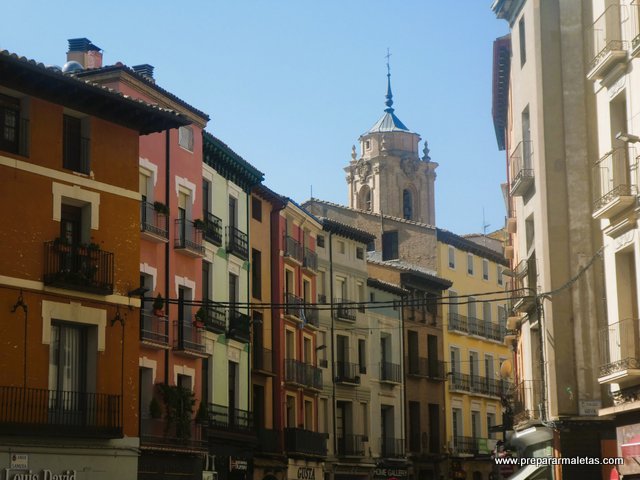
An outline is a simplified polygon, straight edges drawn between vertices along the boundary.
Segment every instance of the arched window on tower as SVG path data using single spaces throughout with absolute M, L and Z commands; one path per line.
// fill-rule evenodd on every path
M 369 185 L 364 185 L 361 189 L 359 195 L 359 207 L 361 210 L 370 211 L 372 210 L 371 195 L 371 191 Z
M 404 219 L 411 220 L 413 215 L 412 199 L 412 195 L 410 190 L 406 189 L 403 192 L 403 215 Z

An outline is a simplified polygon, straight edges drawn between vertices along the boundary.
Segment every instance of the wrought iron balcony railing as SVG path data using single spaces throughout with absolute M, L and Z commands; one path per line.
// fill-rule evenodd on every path
M 600 329 L 600 366 L 599 377 L 601 378 L 616 374 L 621 374 L 629 370 L 640 370 L 640 340 L 639 342 L 640 320 L 629 318 L 606 326 Z
M 401 369 L 401 365 L 388 362 L 380 362 L 380 380 L 382 381 L 396 383 L 402 383 Z
M 318 257 L 316 252 L 313 251 L 306 247 L 304 249 L 303 265 L 304 267 L 317 272 L 317 261 Z
M 105 295 L 113 294 L 114 278 L 114 254 L 109 252 L 83 245 L 72 245 L 59 241 L 45 242 L 45 255 L 44 284 L 57 287 Z
M 281 444 L 282 432 L 277 430 L 270 429 L 264 428 L 259 428 L 256 430 L 258 443 L 257 451 L 265 453 L 277 453 L 281 452 L 282 448 Z
M 203 234 L 202 229 L 196 226 L 193 221 L 179 218 L 175 220 L 175 226 L 174 249 L 192 256 L 204 256 L 205 250 L 203 243 Z
M 165 347 L 168 346 L 168 320 L 164 317 L 160 317 L 154 314 L 145 312 L 141 312 L 140 333 L 140 339 L 147 344 L 157 345 L 161 347 Z
M 405 452 L 404 447 L 404 439 L 395 438 L 391 437 L 383 437 L 381 440 L 381 456 L 388 458 L 396 458 L 404 456 Z
M 499 397 L 508 393 L 511 387 L 511 383 L 506 381 L 476 375 L 472 375 L 455 372 L 450 372 L 449 391 L 461 391 L 478 394 Z
M 298 428 L 284 428 L 284 447 L 286 452 L 290 454 L 301 454 L 313 456 L 318 456 L 322 457 L 327 455 L 327 434 L 320 433 Z
M 226 246 L 227 252 L 236 256 L 244 260 L 248 260 L 248 236 L 237 228 L 232 226 L 227 226 L 226 229 L 227 241 Z
M 406 360 L 407 375 L 423 377 L 434 380 L 445 380 L 445 362 L 436 359 L 413 356 L 409 355 Z
M 323 385 L 321 369 L 312 365 L 292 359 L 285 359 L 285 381 L 312 389 L 321 390 Z
M 513 395 L 512 400 L 513 420 L 515 424 L 527 421 L 541 418 L 541 413 L 543 408 L 542 401 L 542 382 L 539 380 L 525 380 L 514 386 L 512 391 Z
M 168 241 L 168 217 L 166 214 L 158 212 L 155 207 L 154 204 L 146 201 L 141 201 L 141 214 L 140 231 L 149 235 L 145 238 L 158 241 Z
M 343 456 L 363 456 L 365 453 L 365 442 L 368 442 L 368 437 L 360 434 L 356 435 L 350 434 L 345 434 L 337 438 L 337 454 Z
M 452 444 L 455 454 L 463 454 L 478 455 L 480 452 L 480 445 L 484 439 L 478 437 L 458 436 L 452 436 Z
M 209 426 L 214 429 L 219 430 L 225 430 L 247 432 L 252 432 L 254 428 L 253 417 L 253 412 L 236 408 L 210 403 L 207 410 L 208 412 Z
M 198 356 L 206 355 L 205 338 L 203 334 L 203 329 L 195 326 L 191 323 L 176 321 L 174 321 L 173 349 Z
M 40 389 L 10 386 L 0 386 L 0 433 L 14 435 L 44 435 L 90 437 L 116 438 L 122 436 L 122 397 L 118 395 L 82 392 Z
M 204 224 L 203 233 L 205 240 L 206 240 L 218 246 L 222 245 L 222 220 L 216 216 L 209 212 L 204 212 Z
M 509 157 L 510 183 L 510 192 L 512 196 L 522 196 L 529 188 L 533 184 L 534 174 L 532 156 L 533 158 L 532 141 L 521 141 L 516 147 Z
M 614 61 L 621 61 L 626 58 L 627 43 L 623 38 L 621 26 L 621 21 L 628 13 L 622 14 L 622 7 L 619 3 L 608 6 L 604 11 L 594 22 L 590 29 L 590 33 L 592 37 L 592 50 L 591 59 L 589 65 L 589 78 L 601 78 L 613 65 Z
M 506 332 L 505 326 L 472 317 L 467 317 L 456 312 L 449 312 L 448 330 L 451 331 L 460 332 L 483 337 L 491 340 L 502 341 Z
M 250 340 L 250 316 L 233 308 L 229 309 L 229 324 L 228 337 L 247 344 Z
M 608 218 L 620 212 L 625 208 L 634 204 L 635 197 L 638 191 L 631 178 L 631 168 L 629 160 L 629 152 L 627 147 L 613 149 L 607 153 L 594 164 L 594 178 L 597 183 L 594 187 L 595 197 L 593 208 L 593 214 L 595 218 Z
M 356 316 L 356 306 L 349 300 L 339 298 L 335 298 L 334 302 L 336 309 L 337 318 L 342 320 L 351 321 L 355 321 L 357 317 Z
M 335 380 L 337 383 L 358 384 L 360 383 L 360 378 L 359 365 L 355 363 L 350 363 L 341 361 L 337 361 L 335 364 Z
M 288 315 L 299 318 L 301 318 L 303 314 L 302 312 L 304 308 L 304 303 L 303 299 L 291 293 L 285 293 L 285 314 Z
M 204 300 L 202 306 L 204 313 L 204 326 L 206 330 L 216 333 L 226 333 L 226 310 L 224 306 L 218 303 L 208 300 Z
M 299 241 L 290 236 L 286 235 L 284 237 L 284 252 L 285 256 L 289 257 L 299 262 L 303 262 L 303 250 L 302 246 Z
M 184 424 L 177 422 L 170 422 L 164 418 L 140 418 L 140 442 L 142 446 L 176 446 L 203 449 L 206 448 L 206 442 L 203 438 L 202 430 L 202 426 L 198 423 L 194 421 Z

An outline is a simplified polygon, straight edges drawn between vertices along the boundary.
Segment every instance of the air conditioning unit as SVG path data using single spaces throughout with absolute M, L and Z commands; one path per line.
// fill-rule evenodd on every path
M 210 471 L 203 471 L 202 474 L 202 480 L 218 480 L 218 472 Z

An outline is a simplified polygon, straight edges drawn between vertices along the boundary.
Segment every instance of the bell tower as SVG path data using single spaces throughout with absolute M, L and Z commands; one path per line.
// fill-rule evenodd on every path
M 345 168 L 350 207 L 434 225 L 435 221 L 434 187 L 436 175 L 435 170 L 439 164 L 431 161 L 428 146 L 425 140 L 422 159 L 419 154 L 420 135 L 409 130 L 394 113 L 389 64 L 387 61 L 387 89 L 384 114 L 369 131 L 359 137 L 360 157 L 353 145 L 350 164 Z

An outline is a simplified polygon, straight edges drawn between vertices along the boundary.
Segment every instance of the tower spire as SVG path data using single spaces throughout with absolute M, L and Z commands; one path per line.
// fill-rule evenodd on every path
M 390 66 L 389 59 L 391 55 L 387 47 L 387 53 L 386 57 L 387 61 L 386 65 L 387 67 L 387 72 L 388 84 L 385 104 L 386 106 L 385 112 L 389 113 L 393 113 L 395 111 L 392 107 L 393 103 L 390 79 L 391 76 L 390 71 Z

